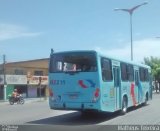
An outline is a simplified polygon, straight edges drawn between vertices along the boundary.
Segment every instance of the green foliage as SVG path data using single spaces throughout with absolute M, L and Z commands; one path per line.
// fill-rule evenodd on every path
M 160 82 L 160 58 L 154 57 L 151 56 L 150 58 L 146 57 L 148 58 L 144 58 L 144 63 L 149 66 L 151 67 L 151 72 L 155 80 L 158 80 L 156 81 Z

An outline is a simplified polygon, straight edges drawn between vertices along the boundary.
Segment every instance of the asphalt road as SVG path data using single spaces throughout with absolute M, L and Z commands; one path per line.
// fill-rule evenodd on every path
M 134 125 L 146 125 L 150 124 L 152 125 L 156 124 L 160 125 L 160 94 L 154 94 L 152 100 L 148 102 L 148 106 L 139 106 L 135 108 L 129 108 L 129 110 L 127 114 L 122 116 L 118 113 L 120 112 L 110 113 L 95 113 L 89 114 L 86 116 L 82 115 L 80 112 L 72 111 L 67 111 L 51 110 L 48 105 L 48 102 L 46 101 L 27 103 L 23 105 L 16 105 L 16 104 L 12 106 L 8 104 L 0 105 L 0 124 L 15 125 L 19 125 L 23 124 L 28 125 L 40 124 L 53 125 L 78 125 L 76 126 L 85 125 L 129 125 L 127 124 Z

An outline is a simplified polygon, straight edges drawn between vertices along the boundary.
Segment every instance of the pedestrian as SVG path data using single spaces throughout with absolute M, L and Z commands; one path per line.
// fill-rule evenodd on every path
M 158 83 L 159 82 L 155 81 L 155 86 L 156 94 L 158 91 Z
M 158 82 L 159 92 L 160 94 L 160 82 Z

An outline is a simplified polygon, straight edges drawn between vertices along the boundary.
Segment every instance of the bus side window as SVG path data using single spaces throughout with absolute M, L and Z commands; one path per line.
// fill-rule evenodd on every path
M 103 58 L 102 57 L 101 62 L 102 76 L 103 81 L 109 81 L 113 79 L 112 73 L 112 69 L 111 62 L 109 59 Z
M 121 77 L 122 81 L 128 81 L 128 77 L 127 68 L 127 64 L 122 62 L 121 63 Z
M 134 81 L 134 74 L 133 65 L 128 64 L 127 66 L 127 70 L 128 80 L 130 81 Z
M 138 86 L 139 82 L 138 71 L 136 71 L 135 74 L 135 85 Z
M 56 71 L 62 71 L 62 62 L 61 61 L 57 61 L 56 64 L 56 69 L 55 67 Z

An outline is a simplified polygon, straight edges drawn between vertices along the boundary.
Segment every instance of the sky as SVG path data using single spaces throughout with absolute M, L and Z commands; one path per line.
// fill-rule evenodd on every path
M 97 50 L 107 55 L 130 60 L 131 58 L 130 20 L 129 13 L 122 11 L 115 11 L 114 8 L 129 9 L 146 1 L 143 0 L 0 0 L 0 62 L 2 62 L 3 54 L 6 54 L 6 62 L 13 62 L 47 58 L 49 57 L 51 48 L 53 48 L 55 52 L 74 50 Z M 133 42 L 133 60 L 139 62 L 143 62 L 144 57 L 160 57 L 160 38 L 155 38 L 160 36 L 160 0 L 147 0 L 148 4 L 141 6 L 133 12 L 132 18 L 133 32 L 132 30 Z

